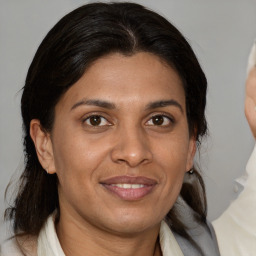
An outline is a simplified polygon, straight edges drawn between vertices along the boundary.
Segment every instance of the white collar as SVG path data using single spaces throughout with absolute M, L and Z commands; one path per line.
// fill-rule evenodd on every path
M 65 256 L 57 236 L 54 224 L 54 217 L 53 215 L 48 218 L 46 223 L 43 228 L 40 232 L 38 239 L 38 246 L 37 250 L 38 256 Z M 160 236 L 160 244 L 163 256 L 183 256 L 183 254 L 172 232 L 168 226 L 163 220 L 161 223 L 159 238 Z
M 184 256 L 181 250 L 179 245 L 176 240 L 171 230 L 165 221 L 162 221 L 161 223 L 159 236 L 160 240 L 160 244 L 163 256 Z
M 55 217 L 55 213 L 54 215 L 49 216 L 44 226 L 40 232 L 38 237 L 38 241 L 37 252 L 38 256 L 46 256 L 44 255 L 51 256 L 65 256 L 65 255 L 62 249 L 56 233 L 54 222 Z

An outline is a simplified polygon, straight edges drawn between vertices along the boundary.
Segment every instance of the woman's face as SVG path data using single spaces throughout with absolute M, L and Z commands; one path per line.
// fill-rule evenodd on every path
M 106 231 L 128 234 L 135 232 L 143 231 L 160 223 L 172 206 L 180 192 L 185 172 L 191 168 L 195 151 L 195 140 L 189 136 L 188 124 L 186 116 L 185 97 L 181 81 L 177 73 L 158 58 L 152 54 L 141 52 L 129 57 L 116 53 L 97 60 L 71 88 L 65 93 L 56 106 L 54 126 L 51 134 L 52 152 L 52 163 L 59 179 L 59 196 L 61 212 L 72 216 L 88 227 L 92 226 Z

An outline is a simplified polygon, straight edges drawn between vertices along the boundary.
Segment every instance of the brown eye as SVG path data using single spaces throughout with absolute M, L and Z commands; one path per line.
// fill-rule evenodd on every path
M 164 117 L 159 115 L 160 116 L 154 116 L 152 119 L 152 123 L 155 125 L 162 125 L 164 122 Z
M 103 126 L 108 125 L 108 122 L 104 117 L 96 115 L 92 115 L 94 116 L 91 116 L 85 119 L 85 123 L 90 126 Z
M 170 125 L 174 123 L 173 119 L 170 117 L 168 117 L 164 115 L 156 115 L 152 117 L 147 121 L 147 123 L 146 124 L 150 126 L 166 126 Z

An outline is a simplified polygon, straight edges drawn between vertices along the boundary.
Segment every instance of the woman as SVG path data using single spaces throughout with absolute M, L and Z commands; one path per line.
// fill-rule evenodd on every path
M 207 130 L 204 112 L 205 108 L 207 82 L 204 74 L 191 48 L 179 31 L 161 16 L 139 5 L 130 3 L 98 3 L 83 6 L 73 11 L 58 22 L 48 34 L 41 44 L 29 69 L 21 100 L 21 105 L 25 136 L 24 141 L 26 156 L 26 166 L 20 180 L 20 188 L 13 207 L 6 211 L 6 217 L 13 221 L 15 237 L 4 245 L 3 255 L 75 255 L 219 255 L 214 233 L 206 220 L 206 203 L 204 185 L 200 175 L 192 165 L 196 149 Z

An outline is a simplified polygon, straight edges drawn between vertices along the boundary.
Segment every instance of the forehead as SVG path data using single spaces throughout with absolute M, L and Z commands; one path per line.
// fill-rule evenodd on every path
M 66 104 L 72 104 L 78 101 L 82 98 L 93 98 L 114 101 L 118 104 L 127 104 L 128 102 L 132 103 L 138 101 L 142 104 L 146 104 L 150 101 L 174 99 L 179 101 L 181 104 L 185 104 L 185 97 L 182 82 L 177 72 L 157 56 L 150 53 L 140 52 L 128 57 L 118 53 L 105 56 L 99 59 L 92 64 L 78 81 L 64 94 L 59 103 Z

